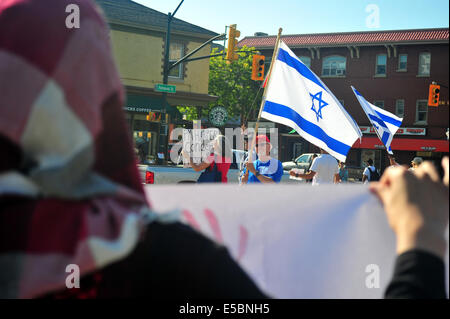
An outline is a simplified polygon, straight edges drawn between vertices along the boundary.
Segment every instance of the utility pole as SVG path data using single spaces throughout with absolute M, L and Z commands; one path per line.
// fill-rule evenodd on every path
M 165 47 L 164 63 L 163 70 L 163 84 L 168 85 L 169 64 L 170 44 L 171 23 L 173 18 L 180 7 L 184 0 L 181 1 L 173 13 L 168 12 L 168 19 L 166 36 Z M 168 134 L 168 122 L 166 122 L 167 102 L 167 93 L 163 91 L 162 96 L 162 100 L 163 104 L 162 107 L 162 111 L 163 115 L 161 119 L 161 126 L 164 127 L 164 134 L 161 134 L 161 130 L 160 132 L 158 153 L 163 153 L 166 160 L 167 158 Z

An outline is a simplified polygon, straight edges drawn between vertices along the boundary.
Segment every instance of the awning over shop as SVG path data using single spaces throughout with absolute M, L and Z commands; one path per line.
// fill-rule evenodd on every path
M 425 151 L 440 152 L 449 153 L 449 140 L 419 139 L 414 139 L 394 138 L 391 145 L 392 150 L 403 151 Z M 371 149 L 383 149 L 385 148 L 383 144 L 378 137 L 363 137 L 361 144 L 359 140 L 352 146 L 352 148 Z
M 148 96 L 144 95 L 130 94 L 128 93 L 126 96 L 126 100 L 124 108 L 127 111 L 143 113 L 154 112 L 161 112 L 163 103 L 162 99 Z M 167 104 L 167 110 L 166 108 L 167 113 L 174 117 L 181 117 L 180 113 L 177 108 Z

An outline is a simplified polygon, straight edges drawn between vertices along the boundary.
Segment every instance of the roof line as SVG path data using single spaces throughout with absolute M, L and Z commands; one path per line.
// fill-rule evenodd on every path
M 111 18 L 108 22 L 111 27 L 118 27 L 131 28 L 135 29 L 144 30 L 148 32 L 155 32 L 160 33 L 164 36 L 166 29 L 158 26 L 150 25 L 139 24 L 112 19 Z M 183 31 L 171 29 L 171 35 L 184 36 L 188 36 L 193 38 L 204 39 L 210 39 L 212 35 L 204 33 L 195 32 L 189 31 Z
M 209 32 L 214 33 L 216 33 L 215 32 L 202 27 L 197 25 L 175 17 L 173 17 L 173 22 L 177 22 L 176 21 L 187 23 L 194 26 Z M 149 7 L 143 5 L 139 3 L 134 1 L 135 0 L 129 0 L 136 4 L 148 10 L 152 10 L 166 16 L 166 17 L 169 15 L 162 12 Z M 217 34 L 218 36 L 218 33 Z
M 373 42 L 363 43 L 359 42 L 351 43 L 334 43 L 312 44 L 291 44 L 288 46 L 292 49 L 299 49 L 322 48 L 339 48 L 358 47 L 364 47 L 390 45 L 410 45 L 433 44 L 440 44 L 449 42 L 442 40 L 441 41 L 435 40 L 425 40 L 421 42 L 415 40 L 412 42 Z M 260 50 L 269 49 L 273 49 L 273 45 L 257 46 L 247 46 L 250 47 L 254 47 Z
M 117 24 L 130 22 L 125 19 L 117 18 L 111 18 L 108 13 L 108 7 L 111 7 L 114 11 L 119 11 L 125 7 L 131 10 L 130 12 L 135 11 L 149 15 L 159 16 L 158 19 L 162 20 L 165 16 L 166 20 L 169 15 L 164 13 L 131 0 L 124 0 L 120 2 L 116 2 L 113 0 L 96 0 L 97 4 L 101 7 L 106 17 L 105 17 L 108 23 L 112 20 Z M 219 34 L 215 32 L 202 27 L 184 20 L 173 17 L 172 32 L 176 32 L 184 26 L 188 26 L 193 29 L 198 29 L 193 33 L 197 34 L 201 34 L 211 36 L 215 36 Z M 157 24 L 148 23 L 144 23 L 136 21 L 132 23 L 136 27 L 147 29 L 154 29 L 151 27 L 157 26 Z
M 438 30 L 442 31 L 449 30 L 449 28 L 447 27 L 440 27 L 442 28 L 408 29 L 390 30 L 370 31 L 366 31 L 344 32 L 333 32 L 319 33 L 297 34 L 286 34 L 281 36 L 283 39 L 283 37 L 300 36 L 311 36 L 332 35 L 356 34 L 362 34 L 381 33 L 404 32 L 415 32 L 422 31 L 420 32 L 438 31 Z M 248 36 L 244 37 L 241 41 L 244 39 L 249 38 L 275 38 L 278 36 L 274 35 L 269 35 L 267 36 Z

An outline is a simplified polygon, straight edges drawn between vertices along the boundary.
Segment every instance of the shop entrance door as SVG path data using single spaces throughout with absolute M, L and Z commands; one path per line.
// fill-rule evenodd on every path
M 374 163 L 374 165 L 381 173 L 381 165 L 382 167 L 381 158 L 381 154 L 382 150 L 373 150 L 365 149 L 361 151 L 361 167 L 367 167 L 367 161 L 370 157 Z M 385 152 L 384 149 L 383 152 Z

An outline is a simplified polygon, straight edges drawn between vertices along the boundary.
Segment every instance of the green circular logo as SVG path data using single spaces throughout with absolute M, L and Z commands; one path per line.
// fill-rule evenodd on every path
M 228 113 L 226 109 L 221 106 L 217 106 L 212 109 L 211 110 L 209 114 L 209 122 L 215 126 L 223 126 L 226 122 L 228 118 Z

